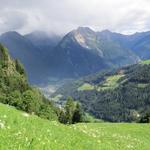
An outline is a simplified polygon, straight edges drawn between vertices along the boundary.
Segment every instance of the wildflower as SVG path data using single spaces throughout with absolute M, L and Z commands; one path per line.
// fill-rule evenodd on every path
M 19 132 L 14 135 L 18 136 L 22 134 L 19 130 Z
M 25 117 L 29 117 L 29 114 L 25 113 L 21 114 Z
M 101 143 L 101 141 L 99 140 L 96 142 Z
M 25 137 L 25 141 L 28 142 L 28 137 Z
M 127 148 L 130 148 L 128 149 L 133 148 L 133 145 L 129 145 L 131 144 L 127 145 Z
M 94 134 L 91 135 L 95 138 L 97 136 Z
M 3 118 L 7 118 L 6 114 L 5 116 L 4 114 Z
M 0 127 L 1 129 L 5 128 L 5 126 L 3 122 L 0 122 Z

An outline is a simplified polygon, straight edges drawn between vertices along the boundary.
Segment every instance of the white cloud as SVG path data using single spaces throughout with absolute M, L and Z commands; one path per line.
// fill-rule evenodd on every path
M 89 0 L 32 0 L 28 0 L 24 1 L 18 0 L 0 0 L 1 3 L 0 8 L 0 32 L 3 32 L 11 30 L 16 30 L 24 33 L 29 32 L 35 30 L 42 30 L 58 32 L 64 33 L 69 31 L 80 26 L 87 26 L 91 27 L 96 30 L 100 30 L 107 29 L 118 32 L 125 33 L 132 33 L 138 31 L 142 31 L 149 30 L 150 26 L 150 10 L 149 8 L 150 4 L 150 0 Z

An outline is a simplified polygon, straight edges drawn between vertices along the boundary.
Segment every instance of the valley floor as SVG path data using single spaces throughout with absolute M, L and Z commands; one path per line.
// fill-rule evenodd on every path
M 97 123 L 85 124 L 85 123 L 67 126 L 61 124 L 57 122 L 53 121 L 44 120 L 32 115 L 31 116 L 23 112 L 17 110 L 12 107 L 0 104 L 0 150 L 129 150 L 150 150 L 150 124 L 143 124 L 111 123 Z

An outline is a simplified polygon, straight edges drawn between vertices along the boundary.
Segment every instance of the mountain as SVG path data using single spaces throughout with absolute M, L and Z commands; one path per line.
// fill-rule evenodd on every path
M 36 31 L 32 32 L 28 34 L 24 35 L 24 37 L 31 41 L 33 45 L 34 45 L 40 49 L 42 49 L 44 51 L 49 50 L 53 48 L 59 43 L 62 38 L 62 37 L 56 34 L 52 33 L 47 33 L 43 31 Z
M 92 73 L 99 70 L 101 68 L 106 68 L 108 65 L 104 62 L 102 57 L 93 49 L 88 49 L 90 48 L 84 47 L 87 45 L 84 45 L 84 36 L 82 40 L 82 35 L 77 31 L 76 30 L 67 34 L 60 42 L 52 52 L 52 66 L 50 66 L 58 75 L 65 76 L 73 76 L 78 77 L 83 75 Z M 93 33 L 91 30 L 87 30 L 87 34 L 90 34 L 91 32 L 91 37 Z M 81 44 L 82 42 L 82 46 Z
M 150 59 L 150 32 L 146 32 L 142 33 L 138 33 L 134 35 L 134 36 L 139 39 L 133 44 L 135 45 L 132 45 L 131 49 L 133 49 L 133 50 L 140 58 L 145 60 L 146 59 Z
M 42 64 L 43 68 L 46 68 L 44 72 L 46 73 L 47 71 L 47 75 L 43 78 L 47 79 L 45 81 L 45 83 L 49 81 L 49 79 L 51 76 L 55 77 L 55 72 L 51 67 L 52 64 L 53 66 L 53 61 L 52 63 L 53 57 L 53 52 L 55 48 L 58 44 L 61 41 L 62 37 L 63 36 L 52 33 L 47 33 L 43 31 L 36 31 L 32 32 L 26 35 L 23 36 L 30 41 L 36 48 L 40 50 L 40 55 L 42 56 L 43 60 Z M 43 81 L 43 79 L 41 79 L 41 84 Z M 59 71 L 59 75 L 60 73 L 62 71 Z M 55 58 L 56 60 L 58 59 L 56 58 Z M 54 67 L 55 69 L 55 66 Z M 40 72 L 39 73 L 40 75 Z
M 149 59 L 150 55 L 149 44 L 150 32 L 136 33 L 132 35 L 124 35 L 106 30 L 100 32 L 96 32 L 91 29 L 87 27 L 80 27 L 70 32 L 63 37 L 55 34 L 51 34 L 40 31 L 36 31 L 23 36 L 16 32 L 7 32 L 0 36 L 0 42 L 10 49 L 10 53 L 13 58 L 17 58 L 22 62 L 25 67 L 30 83 L 35 84 L 48 83 L 51 79 L 56 78 L 64 79 L 65 78 L 76 78 L 84 76 L 98 72 L 107 69 L 113 68 L 117 68 L 128 65 L 137 63 L 141 60 Z
M 120 43 L 112 40 L 112 39 L 105 37 L 101 34 L 97 32 L 95 32 L 89 28 L 85 27 L 79 27 L 79 28 L 68 33 L 60 42 L 52 52 L 51 50 L 52 56 L 52 62 L 50 66 L 50 68 L 54 70 L 59 76 L 61 71 L 61 77 L 62 75 L 67 76 L 73 76 L 78 77 L 93 73 L 107 68 L 113 68 L 135 63 L 139 61 L 139 58 L 129 49 L 122 47 Z
M 48 69 L 46 68 L 47 66 L 44 61 L 44 58 L 42 50 L 41 50 L 37 47 L 32 44 L 32 42 L 23 36 L 16 32 L 9 32 L 2 34 L 0 37 L 0 42 L 4 44 L 9 50 L 10 55 L 15 59 L 19 59 L 21 62 L 25 67 L 30 83 L 35 84 L 40 83 L 41 79 L 43 81 L 44 78 L 48 76 Z
M 57 103 L 64 103 L 64 99 L 69 96 L 71 96 L 75 99 L 81 102 L 84 108 L 84 110 L 90 113 L 99 119 L 103 119 L 109 121 L 116 122 L 116 121 L 120 122 L 125 121 L 129 122 L 137 120 L 141 117 L 146 110 L 150 109 L 150 61 L 149 60 L 143 61 L 141 63 L 121 68 L 114 71 L 105 71 L 95 74 L 70 83 L 65 85 L 56 92 L 53 96 L 53 100 L 57 99 Z
M 105 31 L 100 32 L 100 34 L 103 34 L 106 38 L 106 36 L 111 38 L 112 39 L 116 42 L 119 42 L 121 46 L 127 49 L 129 49 L 133 52 L 143 60 L 148 59 L 150 59 L 150 31 L 146 32 L 137 33 L 130 35 L 125 35 L 117 33 L 111 32 L 107 30 Z
M 99 46 L 102 50 L 104 56 L 106 60 L 111 62 L 113 64 L 119 67 L 123 66 L 127 64 L 132 64 L 138 62 L 140 60 L 137 55 L 133 52 L 132 51 L 130 48 L 131 47 L 125 47 L 121 42 L 120 44 L 119 40 L 115 40 L 114 35 L 113 33 L 108 30 L 105 30 L 101 32 L 97 32 L 97 37 L 99 42 L 98 43 Z

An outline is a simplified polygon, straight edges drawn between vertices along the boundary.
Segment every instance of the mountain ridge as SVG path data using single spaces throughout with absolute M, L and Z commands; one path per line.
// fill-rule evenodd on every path
M 106 30 L 99 32 L 93 30 L 87 27 L 80 27 L 73 30 L 67 34 L 63 37 L 58 36 L 53 34 L 49 34 L 41 31 L 36 31 L 23 36 L 15 32 L 10 32 L 11 36 L 7 33 L 0 36 L 0 41 L 9 49 L 11 54 L 14 58 L 18 58 L 24 65 L 28 75 L 29 81 L 33 84 L 37 84 L 44 83 L 48 82 L 50 77 L 63 78 L 76 78 L 97 72 L 104 69 L 111 68 L 116 68 L 136 63 L 143 59 L 150 58 L 149 45 L 149 36 L 150 32 L 136 33 L 132 35 L 124 35 Z M 5 38 L 4 35 L 8 35 Z

